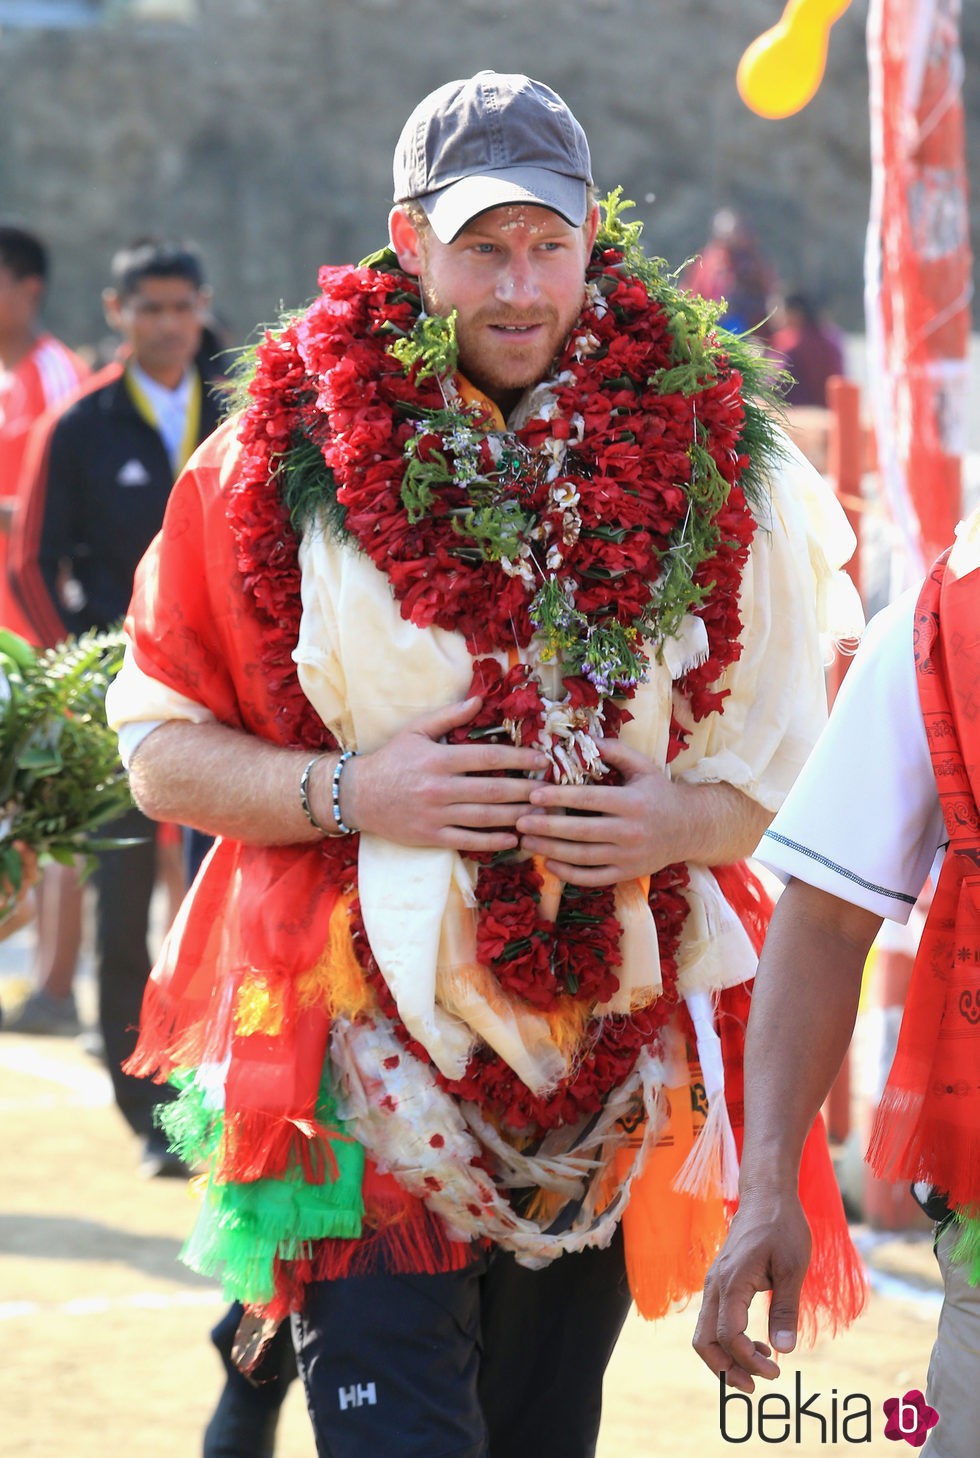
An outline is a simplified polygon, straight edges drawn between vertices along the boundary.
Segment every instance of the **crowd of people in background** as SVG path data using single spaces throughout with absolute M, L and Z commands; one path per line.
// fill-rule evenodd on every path
M 684 272 L 684 284 L 693 294 L 725 304 L 721 318 L 726 327 L 738 333 L 750 333 L 773 361 L 774 367 L 786 373 L 782 397 L 787 407 L 827 407 L 827 380 L 847 373 L 844 332 L 822 310 L 817 290 L 797 287 L 787 289 L 776 266 L 757 233 L 746 218 L 727 206 L 715 214 L 707 242 Z
M 48 284 L 49 262 L 47 246 L 35 233 L 11 223 L 0 225 L 0 624 L 37 645 L 47 642 L 22 605 L 8 574 L 10 544 L 29 485 L 29 469 L 25 464 L 35 428 L 82 388 L 91 368 L 87 361 L 42 327 L 42 311 Z M 12 1021 L 24 1032 L 81 1031 L 72 992 L 82 934 L 82 890 L 76 869 L 52 863 L 44 866 L 33 891 L 37 930 L 32 971 L 33 991 Z
M 138 238 L 114 256 L 102 304 L 114 345 L 90 363 L 45 331 L 40 322 L 49 268 L 45 242 L 24 227 L 0 225 L 0 569 L 0 623 L 42 648 L 89 630 L 108 630 L 122 623 L 136 565 L 160 525 L 174 478 L 196 445 L 218 424 L 221 406 L 204 340 L 211 300 L 200 254 L 187 243 Z M 94 879 L 94 947 L 98 1007 L 96 1032 L 87 1032 L 88 1046 L 105 1058 L 120 1111 L 141 1142 L 140 1166 L 145 1176 L 187 1175 L 186 1165 L 172 1156 L 154 1120 L 154 1108 L 167 1092 L 125 1075 L 121 1067 L 132 1048 L 150 962 L 150 907 L 158 882 L 163 885 L 166 921 L 172 918 L 186 888 L 184 835 L 178 825 L 155 826 L 135 809 L 112 829 L 127 845 L 101 853 Z M 43 865 L 32 892 L 37 915 L 31 992 L 3 1021 L 7 1031 L 31 1034 L 81 1034 L 74 984 L 83 940 L 84 891 L 77 866 Z

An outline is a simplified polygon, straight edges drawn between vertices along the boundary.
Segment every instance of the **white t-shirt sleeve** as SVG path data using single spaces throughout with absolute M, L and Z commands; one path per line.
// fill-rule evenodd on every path
M 875 616 L 839 690 L 830 719 L 792 790 L 759 844 L 756 858 L 784 880 L 794 877 L 894 921 L 906 923 L 928 877 L 937 851 L 946 838 L 918 697 L 912 642 L 916 588 Z
M 121 669 L 109 687 L 106 697 L 106 715 L 109 726 L 117 732 L 122 763 L 128 769 L 135 750 L 151 731 L 164 722 L 179 720 L 197 723 L 213 722 L 214 716 L 205 706 L 181 694 L 143 672 L 137 665 L 131 645 L 127 644 Z

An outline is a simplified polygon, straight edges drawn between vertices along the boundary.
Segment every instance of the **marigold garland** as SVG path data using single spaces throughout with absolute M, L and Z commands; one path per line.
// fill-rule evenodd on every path
M 314 512 L 345 534 L 386 575 L 405 618 L 422 628 L 434 625 L 462 634 L 475 660 L 473 687 L 484 699 L 480 716 L 456 737 L 485 737 L 546 748 L 555 780 L 589 780 L 606 774 L 595 740 L 615 736 L 652 655 L 693 611 L 705 626 L 708 648 L 677 685 L 695 721 L 723 707 L 719 676 L 739 655 L 738 591 L 755 524 L 742 487 L 750 468 L 749 437 L 766 453 L 764 414 L 742 397 L 751 356 L 645 260 L 613 194 L 589 267 L 583 311 L 547 381 L 532 393 L 527 420 L 512 432 L 493 431 L 482 408 L 465 405 L 456 387 L 454 321 L 421 318 L 418 285 L 387 252 L 358 268 L 323 268 L 320 299 L 259 344 L 240 434 L 246 459 L 231 505 L 244 585 L 267 629 L 266 670 L 276 686 L 290 741 L 314 748 L 334 743 L 301 692 L 290 655 L 299 633 L 300 604 L 297 532 Z M 569 997 L 595 1007 L 616 991 L 619 933 L 612 892 L 566 887 L 554 925 L 538 912 L 539 877 L 530 862 L 497 857 L 478 871 L 478 949 L 509 995 L 545 1012 Z M 661 943 L 663 995 L 628 1017 L 591 1018 L 572 1074 L 548 1096 L 535 1097 L 497 1056 L 481 1045 L 463 1079 L 445 1086 L 515 1131 L 543 1130 L 595 1111 L 661 1027 L 676 1000 L 676 955 L 686 910 L 683 866 L 653 876 L 649 896 Z M 350 906 L 354 949 L 381 1008 L 418 1058 L 369 948 L 355 893 Z M 321 852 L 345 885 L 356 884 L 356 837 L 324 840 Z M 553 659 L 564 667 L 563 698 L 548 700 L 535 666 Z M 518 647 L 526 658 L 505 671 L 491 655 Z M 681 748 L 684 730 L 674 722 L 671 754 Z

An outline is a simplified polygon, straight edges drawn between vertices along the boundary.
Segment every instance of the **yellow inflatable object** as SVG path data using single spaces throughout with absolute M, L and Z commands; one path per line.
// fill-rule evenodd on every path
M 736 85 L 741 98 L 750 109 L 763 118 L 780 119 L 798 112 L 810 101 L 818 89 L 824 73 L 830 28 L 849 6 L 852 0 L 789 0 L 780 21 L 754 41 L 743 54 L 736 74 Z

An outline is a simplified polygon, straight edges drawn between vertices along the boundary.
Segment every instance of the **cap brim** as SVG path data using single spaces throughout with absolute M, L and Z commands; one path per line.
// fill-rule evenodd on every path
M 523 203 L 545 207 L 560 214 L 574 228 L 584 224 L 588 209 L 588 185 L 585 180 L 539 168 L 519 167 L 473 175 L 417 199 L 426 214 L 437 238 L 444 243 L 450 243 L 473 218 L 492 208 Z

